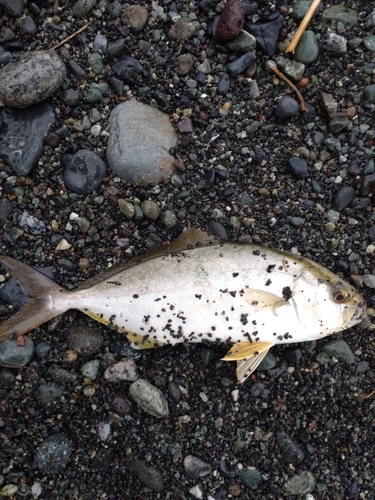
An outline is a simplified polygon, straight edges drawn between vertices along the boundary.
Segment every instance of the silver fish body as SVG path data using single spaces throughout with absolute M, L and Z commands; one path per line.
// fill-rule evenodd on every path
M 232 342 L 234 346 L 225 359 L 238 361 L 237 376 L 241 382 L 255 369 L 272 345 L 315 340 L 345 329 L 361 322 L 366 310 L 363 298 L 349 285 L 325 268 L 305 258 L 259 246 L 227 243 L 193 248 L 178 252 L 165 253 L 118 272 L 103 275 L 103 280 L 90 286 L 90 279 L 82 288 L 72 292 L 65 291 L 46 278 L 42 299 L 44 308 L 53 317 L 70 309 L 78 309 L 96 319 L 126 333 L 135 348 L 148 348 L 164 344 L 175 344 L 181 342 Z M 0 339 L 11 333 L 10 328 L 22 335 L 16 316 L 22 314 L 22 309 L 13 319 L 13 323 L 0 325 Z M 28 289 L 24 278 L 16 275 L 32 298 L 36 290 Z M 1 261 L 15 274 L 7 257 Z M 33 328 L 42 322 L 38 319 Z

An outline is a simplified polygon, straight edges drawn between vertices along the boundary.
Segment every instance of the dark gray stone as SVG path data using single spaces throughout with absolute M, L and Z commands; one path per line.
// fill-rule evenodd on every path
M 15 173 L 20 176 L 27 176 L 42 154 L 44 145 L 44 138 L 48 134 L 50 127 L 55 121 L 55 116 L 53 108 L 50 104 L 44 102 L 22 109 L 3 110 L 0 115 L 0 155 L 10 166 Z
M 106 172 L 106 166 L 102 159 L 96 154 L 88 150 L 79 150 L 73 155 L 67 155 L 63 158 L 66 165 L 64 172 L 64 181 L 67 187 L 72 191 L 79 194 L 88 194 L 90 193 L 99 187 Z
M 234 61 L 228 64 L 227 67 L 227 71 L 233 75 L 237 75 L 245 71 L 246 68 L 254 61 L 254 57 L 252 53 L 253 52 L 248 52 Z
M 183 463 L 185 472 L 189 478 L 194 479 L 208 475 L 212 469 L 211 465 L 192 455 L 187 455 L 184 459 Z
M 25 345 L 17 345 L 17 339 L 7 340 L 0 343 L 0 365 L 4 366 L 8 366 L 18 368 L 23 366 L 27 364 L 31 359 L 34 353 L 34 344 L 32 340 L 28 337 L 24 337 Z
M 150 465 L 145 462 L 134 459 L 128 462 L 128 466 L 130 467 L 137 477 L 145 486 L 151 490 L 156 492 L 160 492 L 164 490 L 164 485 L 162 475 L 160 471 L 154 467 Z
M 0 0 L 0 6 L 2 6 L 9 15 L 13 17 L 20 17 L 26 4 L 26 0 Z
M 64 434 L 55 434 L 44 440 L 36 454 L 35 454 L 33 462 L 35 467 L 44 474 L 51 475 L 56 475 L 61 473 L 68 462 L 73 450 L 72 444 L 68 437 Z
M 243 469 L 241 472 L 241 482 L 247 487 L 254 490 L 256 489 L 262 484 L 263 480 L 261 473 L 256 469 Z
M 355 190 L 353 187 L 349 186 L 342 186 L 337 192 L 334 197 L 332 205 L 333 209 L 339 212 L 343 210 L 349 206 L 354 199 L 355 197 Z
M 291 157 L 287 162 L 287 169 L 295 179 L 302 179 L 306 177 L 308 174 L 308 166 L 305 160 L 299 157 Z
M 219 81 L 217 89 L 217 94 L 225 96 L 229 91 L 230 87 L 230 78 L 228 74 L 229 73 L 223 73 Z
M 278 118 L 283 119 L 291 117 L 296 116 L 299 111 L 299 103 L 293 98 L 289 96 L 285 96 L 277 103 L 275 110 L 275 116 Z
M 295 465 L 301 462 L 304 458 L 304 454 L 302 450 L 294 441 L 289 434 L 288 434 L 283 430 L 281 430 L 276 433 L 276 438 L 282 458 L 285 463 L 289 463 Z

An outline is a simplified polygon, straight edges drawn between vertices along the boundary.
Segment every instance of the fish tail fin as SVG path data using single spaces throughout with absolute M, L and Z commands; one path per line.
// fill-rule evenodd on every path
M 6 321 L 0 325 L 0 342 L 7 340 L 16 336 L 22 335 L 64 312 L 70 307 L 68 306 L 64 307 L 63 302 L 59 307 L 53 299 L 62 293 L 67 292 L 43 274 L 24 264 L 12 258 L 5 256 L 0 256 L 0 261 L 3 266 L 20 284 L 29 297 L 28 301 L 19 311 Z
M 238 383 L 243 383 L 256 369 L 267 354 L 269 350 L 273 345 L 273 343 L 267 342 L 256 342 L 252 343 L 248 342 L 239 342 L 234 345 L 223 359 L 225 361 L 237 361 L 237 377 Z

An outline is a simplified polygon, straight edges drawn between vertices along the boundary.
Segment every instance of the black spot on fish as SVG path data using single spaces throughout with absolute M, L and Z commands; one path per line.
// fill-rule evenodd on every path
M 278 340 L 282 341 L 283 339 L 282 335 L 280 335 L 276 338 L 278 338 Z
M 272 271 L 275 267 L 275 265 L 269 265 L 267 268 L 267 273 L 271 273 Z
M 290 287 L 287 286 L 282 289 L 282 295 L 285 301 L 288 301 L 292 296 L 292 292 L 290 288 Z
M 258 301 L 252 301 L 251 305 L 256 306 L 258 305 Z
M 269 286 L 272 282 L 270 279 L 268 279 L 265 284 L 265 286 Z
M 222 293 L 228 293 L 228 289 L 223 289 L 225 290 L 222 289 L 218 290 Z
M 241 314 L 240 319 L 241 323 L 244 325 L 246 325 L 248 322 L 248 318 L 247 320 L 248 314 Z
M 107 284 L 112 284 L 116 286 L 121 286 L 122 284 L 121 282 L 115 281 L 107 281 Z
M 257 321 L 255 320 L 253 320 L 252 323 L 255 327 L 257 325 Z
M 215 325 L 214 327 L 213 325 L 211 328 L 212 331 L 215 331 L 216 329 Z
M 231 291 L 229 292 L 232 297 L 236 297 L 236 291 Z
M 253 253 L 253 255 L 258 256 L 260 255 L 260 251 L 258 250 L 254 250 Z
M 235 273 L 234 273 L 231 275 L 235 278 L 236 277 L 238 277 L 239 273 L 237 272 Z
M 200 294 L 195 294 L 195 298 L 200 299 L 202 298 L 202 295 Z
M 133 297 L 135 299 L 139 298 L 139 295 L 138 294 L 134 294 Z

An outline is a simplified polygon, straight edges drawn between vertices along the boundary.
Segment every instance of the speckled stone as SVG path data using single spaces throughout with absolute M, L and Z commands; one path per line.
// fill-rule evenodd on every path
M 208 475 L 212 469 L 211 465 L 203 461 L 199 458 L 195 456 L 191 455 L 187 455 L 184 459 L 183 464 L 186 474 L 189 478 L 194 479 Z
M 41 51 L 25 52 L 17 61 L 12 61 L 0 70 L 0 99 L 6 106 L 27 106 L 45 100 L 55 92 L 61 85 L 65 78 L 66 72 L 64 63 L 52 49 L 51 51 Z
M 95 6 L 97 2 L 97 0 L 77 0 L 74 4 L 72 8 L 73 15 L 76 17 L 81 18 L 85 17 Z
M 54 434 L 45 439 L 34 456 L 34 466 L 44 474 L 53 476 L 61 473 L 68 462 L 73 450 L 72 443 L 68 437 L 64 434 Z
M 186 18 L 181 18 L 175 23 L 169 31 L 169 36 L 172 38 L 177 40 L 182 43 L 193 37 L 199 28 L 199 23 Z
M 247 487 L 253 490 L 255 490 L 262 484 L 263 480 L 262 475 L 259 470 L 255 469 L 246 469 L 248 468 L 241 470 L 241 482 Z
M 347 40 L 342 36 L 332 32 L 326 33 L 322 36 L 321 43 L 323 48 L 329 52 L 336 54 L 342 54 L 347 52 Z
M 79 194 L 88 194 L 90 193 L 99 187 L 106 172 L 106 166 L 102 159 L 95 153 L 89 150 L 79 150 L 73 155 L 66 155 L 64 158 L 64 162 L 66 166 L 64 170 L 64 181 L 67 187 L 72 191 Z
M 147 9 L 145 7 L 135 4 L 133 5 L 128 5 L 123 11 L 121 15 L 121 23 L 126 26 L 128 26 L 135 31 L 139 31 L 143 29 L 147 23 L 149 14 Z
M 280 55 L 275 58 L 275 60 L 278 67 L 284 72 L 286 76 L 297 82 L 301 79 L 304 73 L 305 69 L 305 65 L 300 62 L 290 60 Z
M 134 400 L 145 412 L 158 418 L 164 418 L 168 417 L 169 413 L 168 403 L 163 393 L 159 389 L 143 379 L 139 379 L 131 385 L 129 390 L 130 394 Z
M 107 148 L 107 159 L 109 167 L 124 180 L 131 183 L 146 184 L 156 184 L 172 173 L 174 165 L 174 159 L 167 151 L 176 146 L 177 136 L 169 120 L 169 116 L 150 106 L 140 103 L 135 98 L 120 104 L 112 111 L 109 122 L 110 130 Z
M 314 475 L 309 471 L 302 471 L 302 472 L 291 477 L 287 482 L 284 487 L 284 491 L 292 495 L 302 495 L 310 493 L 314 490 L 316 485 L 316 481 Z
M 245 20 L 244 11 L 243 5 L 241 0 L 228 0 L 221 14 L 215 31 L 215 35 L 218 40 L 225 41 L 231 40 L 235 38 L 240 32 L 244 25 Z
M 98 329 L 89 327 L 79 326 L 70 328 L 66 341 L 69 348 L 74 351 L 80 356 L 90 356 L 96 353 L 100 348 L 103 342 L 103 337 L 101 333 Z

